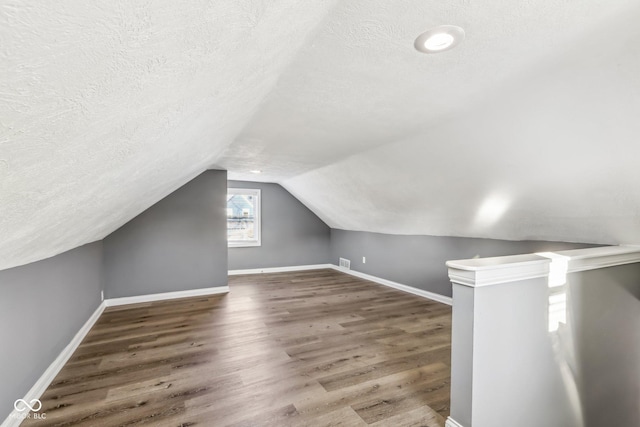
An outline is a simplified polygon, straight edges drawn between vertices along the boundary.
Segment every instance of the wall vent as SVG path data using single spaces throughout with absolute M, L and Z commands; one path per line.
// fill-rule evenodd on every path
M 350 269 L 350 260 L 343 258 L 339 258 L 339 266 L 346 269 Z

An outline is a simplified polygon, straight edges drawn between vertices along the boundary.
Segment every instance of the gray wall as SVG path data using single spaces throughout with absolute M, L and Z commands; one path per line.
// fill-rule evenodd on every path
M 569 305 L 575 327 L 577 355 L 577 363 L 579 368 L 582 399 L 587 427 L 614 426 L 640 426 L 640 263 L 616 267 L 570 274 L 568 278 L 569 288 Z
M 104 239 L 104 266 L 105 298 L 133 296 L 227 285 L 226 197 L 226 171 L 208 170 L 145 211 Z
M 394 235 L 366 232 L 331 229 L 330 254 L 330 263 L 337 265 L 340 257 L 350 259 L 351 269 L 378 277 L 450 297 L 452 293 L 445 262 L 449 260 L 522 254 L 535 252 L 552 251 L 592 247 L 597 245 L 573 243 L 534 241 L 513 241 L 455 237 Z M 366 264 L 362 264 L 362 257 L 366 257 Z
M 16 399 L 22 398 L 71 340 L 100 304 L 102 249 L 102 242 L 95 242 L 35 263 L 0 271 L 0 387 L 0 422 L 8 416 Z
M 262 224 L 262 245 L 258 247 L 229 248 L 229 270 L 319 264 L 325 264 L 329 262 L 329 250 L 330 228 L 311 211 L 281 186 L 277 184 L 237 181 L 228 181 L 228 188 L 253 188 L 261 190 Z

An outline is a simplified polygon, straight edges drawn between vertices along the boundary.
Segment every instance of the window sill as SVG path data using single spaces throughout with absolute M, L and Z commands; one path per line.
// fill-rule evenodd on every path
M 258 247 L 261 246 L 261 242 L 228 242 L 228 247 L 231 248 L 254 247 Z

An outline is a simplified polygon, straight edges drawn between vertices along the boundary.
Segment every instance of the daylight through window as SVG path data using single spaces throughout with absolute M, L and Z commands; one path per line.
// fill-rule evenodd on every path
M 260 223 L 260 189 L 241 189 L 229 188 L 227 195 L 227 232 L 228 244 L 230 247 L 261 246 Z

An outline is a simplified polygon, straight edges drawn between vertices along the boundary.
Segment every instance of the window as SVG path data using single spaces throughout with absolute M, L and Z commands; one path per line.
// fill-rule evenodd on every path
M 227 235 L 229 247 L 240 247 L 261 246 L 260 219 L 260 189 L 245 189 L 229 188 L 227 195 L 227 204 L 226 208 L 227 216 Z

